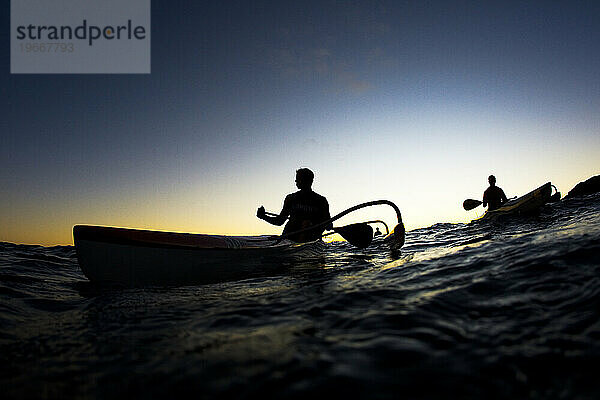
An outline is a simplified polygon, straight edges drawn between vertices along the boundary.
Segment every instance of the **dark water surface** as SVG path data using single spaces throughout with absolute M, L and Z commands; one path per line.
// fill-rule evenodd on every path
M 310 394 L 354 398 L 596 399 L 600 396 L 600 195 L 571 200 L 547 206 L 538 217 L 492 224 L 441 224 L 409 232 L 402 253 L 396 257 L 377 244 L 362 252 L 343 243 L 331 244 L 321 259 L 301 264 L 274 276 L 202 286 L 110 290 L 94 288 L 81 273 L 73 247 L 50 247 L 0 244 L 0 386 L 3 398 L 173 398 L 181 394 L 201 398 L 305 398 Z

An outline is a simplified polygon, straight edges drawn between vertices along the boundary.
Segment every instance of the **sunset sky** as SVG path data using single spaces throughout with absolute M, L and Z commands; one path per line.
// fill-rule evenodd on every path
M 148 75 L 10 75 L 9 35 L 2 39 L 0 121 L 0 241 L 35 244 L 72 244 L 72 225 L 91 224 L 188 232 L 230 234 L 270 234 L 282 230 L 254 217 L 259 205 L 278 213 L 286 194 L 295 191 L 294 174 L 298 167 L 310 167 L 315 173 L 314 190 L 328 198 L 332 215 L 361 202 L 385 198 L 399 205 L 408 230 L 443 222 L 466 222 L 484 213 L 482 208 L 466 213 L 460 205 L 465 198 L 480 199 L 492 172 L 508 196 L 521 195 L 550 180 L 565 195 L 575 184 L 600 172 L 600 4 L 596 1 L 496 1 L 335 1 L 213 2 L 152 0 L 152 72 Z M 380 207 L 346 216 L 337 225 L 376 218 L 395 223 L 392 208 Z M 9 30 L 11 12 L 6 1 L 1 10 L 2 25 Z

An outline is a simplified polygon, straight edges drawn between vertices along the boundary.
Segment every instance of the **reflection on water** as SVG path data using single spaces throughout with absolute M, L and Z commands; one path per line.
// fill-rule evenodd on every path
M 282 397 L 303 398 L 312 394 L 374 398 L 403 396 L 409 398 L 597 398 L 596 366 L 600 360 L 600 196 L 564 202 L 549 206 L 536 218 L 501 224 L 443 224 L 408 232 L 406 244 L 399 254 L 392 255 L 379 239 L 362 251 L 341 242 L 331 242 L 320 256 L 283 266 L 279 273 L 211 285 L 111 290 L 92 286 L 81 273 L 72 247 L 0 246 L 0 381 L 6 398 L 146 397 L 173 397 L 193 393 L 206 398 Z

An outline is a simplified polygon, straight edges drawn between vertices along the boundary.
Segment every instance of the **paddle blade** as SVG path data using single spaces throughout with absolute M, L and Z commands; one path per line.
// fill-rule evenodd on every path
M 482 204 L 482 201 L 471 199 L 466 199 L 463 203 L 463 208 L 468 211 L 473 209 L 477 207 Z
M 373 228 L 365 223 L 358 223 L 340 227 L 332 229 L 339 234 L 351 244 L 359 248 L 366 248 L 372 242 L 373 236 Z

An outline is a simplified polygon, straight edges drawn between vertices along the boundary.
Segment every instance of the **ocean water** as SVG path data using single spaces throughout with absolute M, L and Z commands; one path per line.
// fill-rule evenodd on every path
M 337 398 L 480 399 L 595 399 L 600 397 L 598 370 L 600 363 L 600 195 L 548 204 L 538 216 L 495 223 L 441 224 L 408 232 L 405 248 L 395 255 L 376 242 L 366 250 L 358 250 L 345 243 L 328 244 L 322 257 L 299 264 L 273 275 L 209 285 L 177 287 L 154 287 L 118 290 L 93 287 L 81 272 L 73 247 L 44 247 L 0 243 L 0 386 L 3 398 L 176 398 L 183 395 L 198 398 L 303 398 L 318 394 Z

